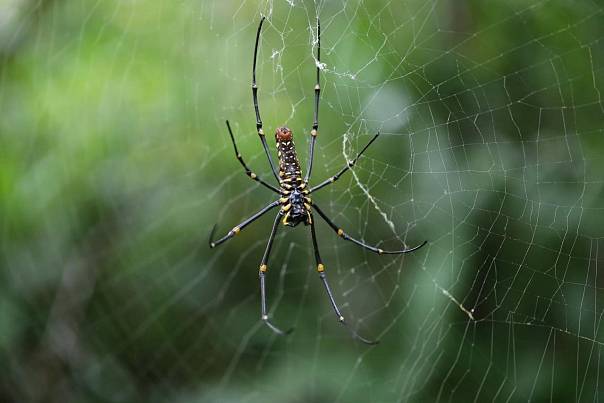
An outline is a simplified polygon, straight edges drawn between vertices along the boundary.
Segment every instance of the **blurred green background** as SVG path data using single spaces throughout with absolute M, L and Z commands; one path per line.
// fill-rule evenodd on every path
M 4 0 L 0 2 L 0 402 L 189 402 L 598 401 L 601 394 L 602 301 L 604 240 L 603 139 L 604 28 L 602 4 L 590 1 L 301 1 L 152 1 Z M 318 228 L 322 254 L 335 295 L 351 325 L 366 337 L 382 340 L 375 348 L 357 343 L 337 324 L 314 268 L 308 230 L 280 231 L 271 259 L 267 283 L 271 315 L 279 326 L 297 328 L 288 338 L 277 337 L 261 325 L 257 269 L 273 218 L 267 216 L 215 251 L 206 246 L 212 224 L 224 232 L 272 200 L 270 192 L 247 179 L 234 157 L 223 120 L 230 119 L 244 157 L 260 176 L 271 177 L 257 137 L 250 88 L 254 34 L 261 15 L 267 16 L 258 61 L 261 112 L 268 135 L 284 123 L 293 129 L 303 167 L 312 117 L 315 17 L 322 20 L 322 95 L 314 183 L 338 171 L 379 129 L 383 134 L 353 171 L 313 199 L 352 235 L 388 249 L 431 241 L 422 251 L 400 257 L 376 256 L 339 240 L 322 222 Z

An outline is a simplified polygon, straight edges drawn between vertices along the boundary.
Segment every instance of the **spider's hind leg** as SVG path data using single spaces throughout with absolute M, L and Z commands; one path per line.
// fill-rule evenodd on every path
M 266 300 L 265 281 L 265 274 L 268 269 L 267 263 L 275 236 L 277 231 L 282 214 L 281 211 L 276 216 L 266 248 L 259 269 L 259 274 L 261 294 L 261 319 L 271 330 L 280 335 L 286 335 L 292 332 L 294 328 L 291 328 L 285 331 L 272 324 L 268 317 Z
M 323 283 L 331 303 L 333 309 L 340 323 L 346 327 L 353 337 L 368 345 L 374 345 L 380 342 L 377 340 L 371 340 L 365 339 L 348 326 L 336 303 L 332 292 L 326 277 L 325 268 L 322 262 L 319 251 L 316 236 L 314 220 L 311 223 L 311 230 L 314 253 L 317 265 L 317 269 L 320 278 Z

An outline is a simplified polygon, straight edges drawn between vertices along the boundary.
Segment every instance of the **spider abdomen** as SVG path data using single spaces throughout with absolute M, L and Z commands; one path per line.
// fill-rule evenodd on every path
M 288 180 L 292 183 L 296 184 L 301 182 L 301 171 L 291 130 L 286 127 L 282 127 L 277 129 L 275 136 L 277 147 L 279 162 L 279 175 L 282 182 Z
M 281 127 L 276 130 L 275 137 L 277 145 L 279 164 L 280 189 L 283 197 L 280 199 L 281 203 L 281 211 L 283 215 L 283 224 L 289 226 L 295 226 L 302 222 L 308 225 L 312 222 L 310 211 L 310 200 L 306 186 L 301 176 L 301 170 L 296 151 L 291 130 L 286 127 Z

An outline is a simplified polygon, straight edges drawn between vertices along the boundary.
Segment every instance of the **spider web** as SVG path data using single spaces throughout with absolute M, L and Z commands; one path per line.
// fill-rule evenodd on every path
M 0 299 L 0 354 L 7 367 L 0 377 L 0 394 L 6 401 L 292 401 L 599 401 L 603 314 L 601 266 L 604 234 L 603 173 L 603 8 L 595 2 L 533 1 L 270 1 L 248 2 L 220 1 L 45 1 L 11 0 L 0 6 L 2 145 L 2 275 Z M 267 16 L 258 57 L 259 105 L 267 134 L 285 123 L 292 129 L 304 169 L 311 126 L 315 65 L 321 68 L 320 125 L 312 184 L 338 172 L 378 130 L 382 134 L 353 169 L 335 183 L 313 195 L 313 200 L 350 235 L 388 250 L 430 242 L 414 254 L 380 257 L 341 240 L 318 218 L 318 238 L 329 281 L 346 319 L 359 334 L 382 341 L 373 348 L 358 343 L 339 325 L 317 276 L 308 228 L 280 229 L 271 255 L 267 283 L 270 315 L 276 324 L 296 331 L 283 339 L 260 324 L 258 265 L 270 231 L 271 213 L 244 230 L 238 237 L 211 251 L 206 240 L 214 222 L 223 233 L 275 199 L 269 191 L 248 180 L 234 157 L 223 120 L 230 119 L 243 157 L 260 177 L 272 179 L 256 133 L 250 86 L 254 34 L 261 16 Z M 315 60 L 317 14 L 322 20 L 322 61 Z

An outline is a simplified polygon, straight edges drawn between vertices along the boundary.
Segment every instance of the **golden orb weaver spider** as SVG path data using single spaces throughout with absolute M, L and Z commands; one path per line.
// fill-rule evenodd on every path
M 275 134 L 279 165 L 277 172 L 267 146 L 258 104 L 258 87 L 256 81 L 256 62 L 260 35 L 265 17 L 262 17 L 257 30 L 254 50 L 252 76 L 252 95 L 256 118 L 256 128 L 273 174 L 279 184 L 278 188 L 266 182 L 249 169 L 238 149 L 228 119 L 226 124 L 234 149 L 236 157 L 249 177 L 281 196 L 279 198 L 233 228 L 223 237 L 217 240 L 213 240 L 216 224 L 212 229 L 209 241 L 210 248 L 214 248 L 232 238 L 247 226 L 275 207 L 281 206 L 274 221 L 267 245 L 260 263 L 259 273 L 261 296 L 261 320 L 276 333 L 284 336 L 294 329 L 284 331 L 277 327 L 269 320 L 266 304 L 265 275 L 268 269 L 268 261 L 272 246 L 280 221 L 284 226 L 294 227 L 301 223 L 310 226 L 313 248 L 318 272 L 338 320 L 351 332 L 352 336 L 367 344 L 373 345 L 379 342 L 363 338 L 348 326 L 336 303 L 325 273 L 325 267 L 320 256 L 313 217 L 313 210 L 334 230 L 339 237 L 378 254 L 402 254 L 415 251 L 425 245 L 427 241 L 415 247 L 407 249 L 388 251 L 369 245 L 352 237 L 334 223 L 310 198 L 310 194 L 335 182 L 348 170 L 354 166 L 359 158 L 378 137 L 379 132 L 367 143 L 363 149 L 336 174 L 313 187 L 308 186 L 311 175 L 316 139 L 318 132 L 318 118 L 320 94 L 320 22 L 317 17 L 317 58 L 316 83 L 314 89 L 314 117 L 309 148 L 309 160 L 306 173 L 303 179 L 294 143 L 292 131 L 286 127 L 277 128 Z

